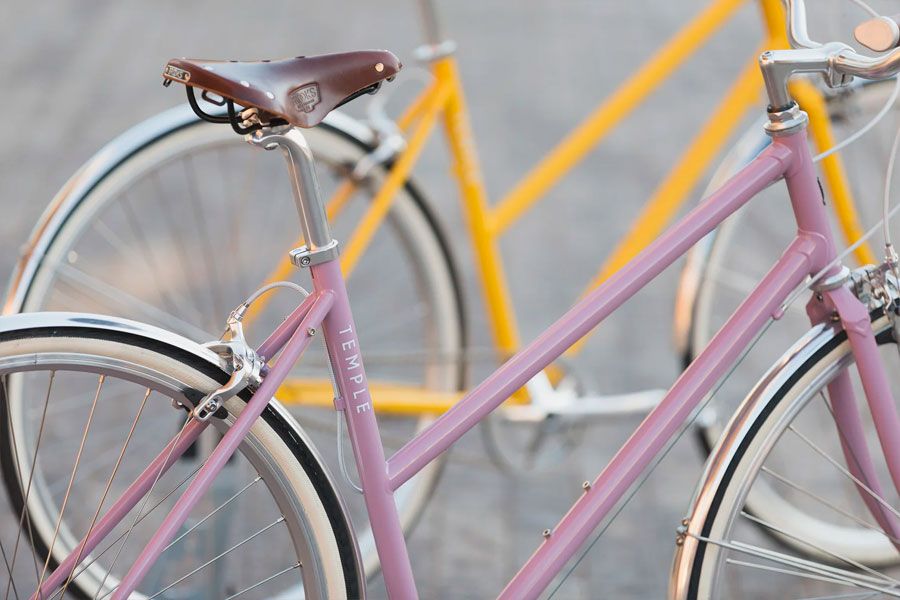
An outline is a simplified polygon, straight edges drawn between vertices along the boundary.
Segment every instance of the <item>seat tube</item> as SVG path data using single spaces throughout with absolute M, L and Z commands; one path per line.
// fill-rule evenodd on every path
M 299 267 L 309 267 L 316 292 L 329 291 L 335 300 L 321 324 L 334 377 L 335 389 L 335 408 L 344 414 L 380 562 L 389 597 L 407 600 L 417 597 L 411 566 L 392 490 L 388 482 L 385 456 L 373 408 L 358 338 L 338 257 L 338 243 L 332 237 L 319 190 L 312 153 L 302 133 L 295 127 L 283 133 L 271 133 L 252 138 L 250 142 L 269 150 L 280 147 L 287 162 L 292 188 L 300 219 L 305 245 L 291 252 L 292 262 Z
M 379 556 L 388 597 L 406 600 L 417 598 L 417 594 L 408 553 L 392 489 L 388 482 L 386 462 L 363 362 L 363 356 L 351 310 L 339 261 L 333 260 L 310 268 L 316 290 L 333 290 L 335 301 L 323 323 L 324 337 L 336 385 L 336 408 L 344 415 L 377 551 Z

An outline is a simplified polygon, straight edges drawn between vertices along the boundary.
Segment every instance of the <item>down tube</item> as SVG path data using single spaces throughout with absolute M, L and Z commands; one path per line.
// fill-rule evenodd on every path
M 790 148 L 777 139 L 718 191 L 702 202 L 686 216 L 644 250 L 631 262 L 586 296 L 535 340 L 525 347 L 433 423 L 400 449 L 388 462 L 389 485 L 396 489 L 452 444 L 542 369 L 615 310 L 748 200 L 782 175 L 791 163 L 794 155 Z
M 545 588 L 637 480 L 641 473 L 687 420 L 693 410 L 761 330 L 767 320 L 778 314 L 785 297 L 802 282 L 812 269 L 813 257 L 821 254 L 823 238 L 812 234 L 800 234 L 793 242 L 782 257 L 716 335 L 707 347 L 679 378 L 656 408 L 647 416 L 591 485 L 576 502 L 504 590 L 500 598 L 534 598 Z

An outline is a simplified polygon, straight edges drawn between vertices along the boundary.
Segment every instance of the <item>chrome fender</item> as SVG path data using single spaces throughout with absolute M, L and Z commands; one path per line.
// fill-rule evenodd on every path
M 827 324 L 821 324 L 814 327 L 791 347 L 769 370 L 741 403 L 724 430 L 706 463 L 704 472 L 694 493 L 687 515 L 678 530 L 676 551 L 670 580 L 669 597 L 675 599 L 687 598 L 693 564 L 700 543 L 695 536 L 700 535 L 718 490 L 723 483 L 730 466 L 758 419 L 769 412 L 771 403 L 778 401 L 777 394 L 789 380 L 795 372 L 843 332 L 839 329 Z

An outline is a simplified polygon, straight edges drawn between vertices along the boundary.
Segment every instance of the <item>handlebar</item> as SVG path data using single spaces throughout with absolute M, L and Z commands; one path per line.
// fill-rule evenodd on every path
M 839 87 L 847 85 L 856 77 L 872 80 L 888 79 L 900 72 L 900 47 L 878 57 L 871 57 L 860 54 L 848 45 L 838 42 L 820 43 L 811 39 L 807 30 L 806 8 L 804 0 L 784 0 L 787 19 L 788 39 L 793 49 L 768 51 L 759 58 L 770 102 L 770 111 L 784 111 L 793 104 L 787 92 L 787 82 L 795 73 L 822 73 L 829 87 Z
M 805 0 L 784 0 L 785 7 L 787 18 L 787 32 L 789 42 L 792 48 L 805 48 L 809 49 L 821 47 L 823 45 L 813 41 L 809 36 L 807 29 L 807 21 L 805 4 Z

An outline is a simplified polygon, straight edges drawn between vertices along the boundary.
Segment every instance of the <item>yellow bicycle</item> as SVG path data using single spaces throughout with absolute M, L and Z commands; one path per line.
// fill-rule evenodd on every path
M 714 0 L 577 126 L 499 201 L 490 203 L 481 176 L 453 45 L 440 30 L 431 0 L 420 0 L 427 42 L 415 52 L 432 79 L 395 122 L 376 110 L 367 124 L 336 112 L 306 136 L 316 156 L 330 219 L 342 244 L 342 263 L 355 304 L 373 397 L 390 449 L 394 432 L 400 441 L 453 404 L 465 387 L 467 368 L 475 358 L 502 360 L 520 346 L 520 332 L 499 246 L 500 238 L 735 14 L 748 0 Z M 249 160 L 230 130 L 198 121 L 191 110 L 179 108 L 145 121 L 106 146 L 65 185 L 39 223 L 14 275 L 4 313 L 73 308 L 118 314 L 159 325 L 197 339 L 209 339 L 221 316 L 261 285 L 297 277 L 286 251 L 295 247 L 293 201 L 279 161 L 260 153 Z M 653 391 L 614 395 L 593 393 L 562 363 L 534 378 L 487 427 L 488 450 L 501 466 L 525 470 L 553 463 L 576 446 L 587 418 L 643 411 L 658 399 Z M 682 208 L 750 112 L 758 108 L 763 88 L 756 62 L 759 49 L 787 47 L 780 0 L 757 0 L 766 34 L 717 107 L 653 193 L 627 232 L 584 289 L 591 290 L 653 240 Z M 454 265 L 451 249 L 463 243 L 464 235 L 446 236 L 425 187 L 411 179 L 420 156 L 439 123 L 446 138 L 493 342 L 487 357 L 470 345 L 459 272 Z M 682 280 L 676 316 L 680 349 L 689 361 L 692 344 L 714 328 L 719 298 L 740 286 L 722 280 L 724 255 L 753 247 L 721 237 L 696 252 Z M 790 90 L 811 118 L 810 135 L 820 152 L 835 145 L 834 123 L 849 131 L 884 103 L 886 86 L 877 85 L 826 98 L 811 81 L 800 80 Z M 310 360 L 279 389 L 278 396 L 312 436 L 334 437 L 333 393 L 326 362 Z M 846 241 L 860 237 L 863 228 L 839 154 L 821 161 L 824 187 Z M 397 493 L 404 528 L 412 527 L 441 471 L 436 462 Z M 255 303 L 244 321 L 251 337 L 256 323 L 265 331 L 292 305 L 272 294 Z M 762 141 L 751 136 L 719 170 L 720 175 L 754 155 Z M 387 303 L 404 307 L 402 320 L 381 323 L 376 316 Z M 253 230 L 276 231 L 271 216 L 285 220 L 284 234 L 260 240 Z M 376 563 L 370 536 L 360 536 L 369 574 Z M 855 250 L 860 263 L 876 262 L 868 245 Z M 342 468 L 340 439 L 331 459 Z M 221 100 L 207 95 L 210 111 Z M 567 356 L 584 351 L 584 339 Z M 252 242 L 253 253 L 241 252 Z M 266 211 L 253 210 L 262 201 Z

